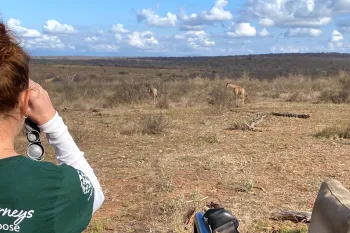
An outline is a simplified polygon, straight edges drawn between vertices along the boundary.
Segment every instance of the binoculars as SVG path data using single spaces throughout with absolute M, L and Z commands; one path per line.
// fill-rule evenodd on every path
M 31 120 L 27 118 L 26 117 L 24 126 L 27 139 L 29 143 L 27 147 L 27 150 L 26 155 L 30 158 L 34 160 L 39 161 L 43 160 L 45 155 L 45 150 L 43 146 L 42 145 L 40 137 L 40 130 L 38 126 Z

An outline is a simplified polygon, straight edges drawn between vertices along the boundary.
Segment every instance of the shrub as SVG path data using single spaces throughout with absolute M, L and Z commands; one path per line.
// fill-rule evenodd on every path
M 162 109 L 167 109 L 169 108 L 169 104 L 168 99 L 166 95 L 163 95 L 159 98 L 158 99 L 156 107 Z
M 234 103 L 234 97 L 233 99 L 234 94 L 232 93 L 228 93 L 228 92 L 224 86 L 220 85 L 217 85 L 213 87 L 209 93 L 209 97 L 207 99 L 208 103 L 213 105 L 221 109 L 230 107 L 231 103 Z
M 167 92 L 168 94 L 168 98 L 174 101 L 178 101 L 185 96 L 186 96 L 193 91 L 193 87 L 189 82 L 188 80 L 184 80 L 180 81 L 172 81 L 171 83 L 167 83 L 167 85 L 163 85 L 161 92 Z
M 86 78 L 85 77 L 78 74 L 75 74 L 73 81 L 76 82 L 81 82 L 85 80 Z M 73 76 L 70 77 L 73 78 Z
M 320 96 L 319 99 L 322 102 L 330 102 L 338 104 L 345 103 L 349 103 L 349 90 L 334 91 L 332 90 L 324 90 L 326 91 L 322 91 Z
M 341 75 L 340 74 L 339 83 L 340 83 L 343 90 L 345 90 L 346 88 L 346 90 L 350 89 L 350 77 L 345 75 L 345 74 Z
M 341 85 L 341 89 L 340 91 L 328 90 L 322 91 L 320 96 L 319 99 L 321 101 L 326 102 L 330 102 L 338 104 L 345 103 L 350 103 L 350 77 L 348 76 L 344 73 L 340 73 L 339 76 L 340 76 L 338 80 L 340 87 Z
M 350 124 L 348 123 L 346 124 L 340 124 L 336 125 L 326 128 L 319 132 L 314 135 L 316 137 L 333 138 L 331 139 L 342 138 L 350 138 Z
M 140 127 L 140 130 L 142 134 L 158 134 L 162 133 L 169 123 L 169 121 L 165 115 L 163 114 L 149 114 L 142 116 L 139 123 Z
M 122 126 L 119 132 L 120 132 L 121 135 L 126 135 L 130 136 L 134 134 L 138 133 L 138 131 L 137 127 L 136 127 L 133 125 L 125 125 L 127 126 Z
M 139 102 L 147 98 L 149 98 L 149 94 L 146 89 L 144 84 L 140 83 L 131 83 L 123 82 L 119 84 L 118 84 L 113 87 L 114 91 L 114 94 L 106 99 L 105 104 L 107 106 L 112 107 L 119 104 L 125 104 Z
M 215 134 L 208 134 L 206 135 L 200 136 L 200 140 L 202 140 L 206 142 L 211 144 L 215 143 L 219 143 L 219 140 L 217 135 Z
M 238 130 L 247 131 L 251 130 L 248 125 L 244 122 L 233 122 L 229 128 L 226 129 L 231 130 Z

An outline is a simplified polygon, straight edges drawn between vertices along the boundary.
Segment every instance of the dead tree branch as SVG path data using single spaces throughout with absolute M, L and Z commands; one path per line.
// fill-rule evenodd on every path
M 267 116 L 259 113 L 257 115 L 252 118 L 248 124 L 246 123 L 245 123 L 248 127 L 250 130 L 254 131 L 256 126 L 260 123 L 262 122 L 262 120 Z

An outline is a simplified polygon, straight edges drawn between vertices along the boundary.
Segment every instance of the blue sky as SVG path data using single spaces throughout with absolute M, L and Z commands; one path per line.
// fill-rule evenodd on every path
M 165 0 L 130 0 L 126 1 L 112 0 L 93 1 L 89 0 L 65 0 L 55 1 L 34 0 L 30 1 L 18 0 L 1 3 L 0 10 L 2 19 L 14 32 L 23 45 L 31 55 L 63 55 L 96 56 L 207 56 L 276 53 L 311 52 L 333 52 L 350 53 L 350 0 L 179 0 L 175 1 Z

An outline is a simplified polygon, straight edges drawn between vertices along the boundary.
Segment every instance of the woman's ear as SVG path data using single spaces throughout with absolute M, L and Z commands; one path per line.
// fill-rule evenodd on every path
M 21 94 L 20 99 L 20 111 L 22 116 L 27 116 L 29 103 L 29 99 L 31 90 L 30 89 L 26 89 L 28 90 L 24 90 Z

